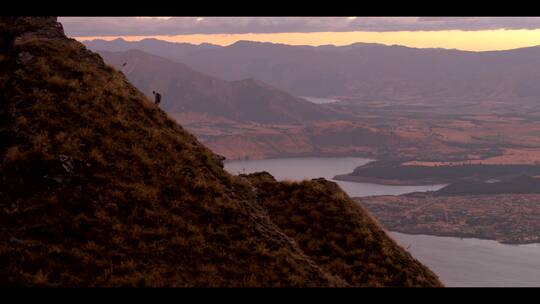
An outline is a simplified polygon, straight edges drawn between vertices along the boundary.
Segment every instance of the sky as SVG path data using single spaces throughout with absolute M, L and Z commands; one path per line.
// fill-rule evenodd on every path
M 444 48 L 476 51 L 501 50 L 540 45 L 540 17 L 61 17 L 59 19 L 68 35 L 80 40 L 121 38 L 132 41 L 148 38 L 155 38 L 173 42 L 206 43 L 228 45 L 240 40 L 246 40 L 301 45 L 323 45 L 327 44 L 344 45 L 360 42 L 377 43 L 425 48 Z

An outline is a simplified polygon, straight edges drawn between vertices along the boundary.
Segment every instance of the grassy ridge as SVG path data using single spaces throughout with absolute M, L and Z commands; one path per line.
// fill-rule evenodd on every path
M 441 286 L 435 275 L 415 260 L 386 235 L 382 228 L 371 218 L 365 210 L 352 200 L 334 183 L 323 179 L 293 183 L 276 182 L 272 176 L 264 172 L 245 176 L 256 189 L 258 199 L 270 215 L 272 219 L 286 234 L 297 242 L 302 250 L 316 261 L 319 265 L 333 274 L 341 277 L 355 286 Z
M 87 50 L 82 44 L 66 38 L 55 17 L 1 17 L 0 22 L 0 57 L 3 61 L 0 70 L 0 125 L 0 174 L 1 178 L 0 207 L 0 285 L 47 286 L 351 286 L 350 282 L 322 267 L 276 224 L 269 213 L 257 203 L 257 197 L 249 183 L 224 171 L 220 159 L 150 102 L 118 72 L 104 63 L 101 57 Z M 373 276 L 374 286 L 379 277 Z

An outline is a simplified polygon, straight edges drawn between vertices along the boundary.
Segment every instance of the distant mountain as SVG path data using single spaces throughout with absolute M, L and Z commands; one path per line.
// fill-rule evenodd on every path
M 319 180 L 297 183 L 259 182 L 226 173 L 220 158 L 153 104 L 120 73 L 105 63 L 102 58 L 76 41 L 66 37 L 56 17 L 0 17 L 0 216 L 0 286 L 91 287 L 221 287 L 257 287 L 443 286 L 435 275 L 390 238 L 362 207 L 356 204 L 334 183 Z M 291 208 L 279 210 L 284 194 L 287 199 Z
M 298 96 L 324 97 L 343 96 L 373 100 L 420 101 L 428 103 L 442 102 L 449 99 L 486 100 L 536 99 L 540 98 L 540 47 L 534 47 L 503 51 L 473 52 L 443 49 L 421 49 L 398 46 L 359 43 L 347 46 L 325 46 L 315 47 L 241 41 L 225 47 L 202 47 L 190 46 L 191 52 L 182 51 L 184 45 L 177 45 L 178 51 L 173 56 L 157 48 L 145 48 L 146 51 L 184 63 L 201 72 L 227 80 L 238 80 L 252 77 Z M 132 48 L 142 49 L 144 42 L 131 44 Z M 114 43 L 99 46 L 105 50 L 112 48 Z
M 149 53 L 158 55 L 172 60 L 179 61 L 186 55 L 195 51 L 215 48 L 219 48 L 220 46 L 204 43 L 200 45 L 195 45 L 187 43 L 174 43 L 151 38 L 138 41 L 127 41 L 121 38 L 116 39 L 107 41 L 107 40 L 98 39 L 84 42 L 87 47 L 92 50 L 97 51 L 103 50 L 115 52 L 122 52 L 137 49 Z
M 303 123 L 315 121 L 336 119 L 342 116 L 324 105 L 318 105 L 288 94 L 260 81 L 251 78 L 238 81 L 224 81 L 198 72 L 183 64 L 137 50 L 132 50 L 124 52 L 115 52 L 99 51 L 105 61 L 122 70 L 131 82 L 148 96 L 155 90 L 163 95 L 162 107 L 173 116 L 189 113 L 201 113 L 243 122 L 272 123 Z

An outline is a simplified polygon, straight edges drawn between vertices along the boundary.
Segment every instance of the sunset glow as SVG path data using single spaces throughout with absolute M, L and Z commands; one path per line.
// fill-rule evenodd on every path
M 498 30 L 464 31 L 459 30 L 443 31 L 406 31 L 384 32 L 314 32 L 310 33 L 234 34 L 211 34 L 177 35 L 135 36 L 74 37 L 80 41 L 97 39 L 112 40 L 118 38 L 122 38 L 128 41 L 136 41 L 147 38 L 153 38 L 173 42 L 184 42 L 196 44 L 209 43 L 225 46 L 240 40 L 279 43 L 294 45 L 314 45 L 314 46 L 331 44 L 339 46 L 360 42 L 371 43 L 379 43 L 389 45 L 401 45 L 420 48 L 442 48 L 474 51 L 503 50 L 540 45 L 540 29 L 533 30 Z

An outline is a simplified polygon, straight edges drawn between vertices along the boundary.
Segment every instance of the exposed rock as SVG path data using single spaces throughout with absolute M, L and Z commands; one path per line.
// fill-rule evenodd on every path
M 17 61 L 17 63 L 24 65 L 26 65 L 35 57 L 28 52 L 23 52 L 19 54 Z

